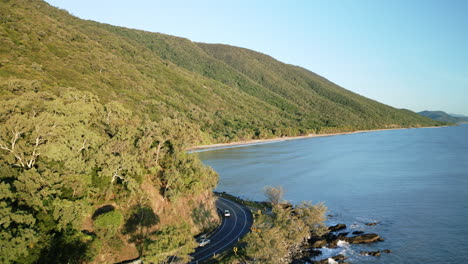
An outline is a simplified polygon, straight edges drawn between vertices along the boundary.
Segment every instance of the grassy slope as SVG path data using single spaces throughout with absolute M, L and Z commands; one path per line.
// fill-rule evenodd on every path
M 183 38 L 117 27 L 79 19 L 70 15 L 65 11 L 54 8 L 43 2 L 18 0 L 0 3 L 0 14 L 2 19 L 0 29 L 0 75 L 3 85 L 8 85 L 14 79 L 37 80 L 44 89 L 55 91 L 65 86 L 91 91 L 99 95 L 104 102 L 108 100 L 120 100 L 134 110 L 148 115 L 151 119 L 158 120 L 165 116 L 177 117 L 200 126 L 205 143 L 315 132 L 331 132 L 390 127 L 423 126 L 440 124 L 409 111 L 395 109 L 365 98 L 344 89 L 313 73 L 299 67 L 284 64 L 268 56 L 249 50 L 230 46 L 195 43 Z

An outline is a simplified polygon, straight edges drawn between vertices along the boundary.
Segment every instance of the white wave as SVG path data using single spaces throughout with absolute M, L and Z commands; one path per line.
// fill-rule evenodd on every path
M 347 242 L 342 240 L 339 240 L 337 244 L 338 247 L 341 248 L 349 249 L 350 248 L 349 245 L 351 245 Z
M 328 258 L 331 264 L 330 259 L 333 261 L 331 258 L 340 254 L 346 256 L 348 256 L 354 254 L 354 251 L 350 248 L 350 244 L 349 243 L 345 241 L 339 240 L 337 244 L 337 248 L 332 248 L 322 247 L 320 250 L 322 254 L 314 258 L 315 261 L 323 259 Z M 332 262 L 335 263 L 337 262 Z

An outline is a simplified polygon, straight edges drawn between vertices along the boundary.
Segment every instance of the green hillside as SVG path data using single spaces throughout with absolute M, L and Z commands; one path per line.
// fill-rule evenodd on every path
M 199 126 L 202 132 L 199 139 L 206 143 L 222 142 L 242 139 L 391 127 L 411 127 L 437 125 L 437 123 L 406 110 L 398 110 L 350 92 L 305 69 L 279 62 L 268 56 L 246 49 L 222 45 L 195 43 L 186 39 L 160 34 L 122 28 L 79 19 L 39 1 L 8 1 L 2 3 L 0 75 L 4 84 L 14 79 L 35 80 L 42 89 L 55 92 L 61 87 L 70 87 L 95 93 L 104 101 L 116 100 L 156 121 L 168 116 L 175 117 Z

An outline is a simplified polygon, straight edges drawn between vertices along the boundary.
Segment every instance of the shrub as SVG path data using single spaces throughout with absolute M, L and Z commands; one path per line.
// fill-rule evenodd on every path
M 96 229 L 96 232 L 101 239 L 108 240 L 113 237 L 114 237 L 117 232 L 123 221 L 123 215 L 118 211 L 113 211 L 103 214 L 99 215 L 94 221 L 94 225 Z

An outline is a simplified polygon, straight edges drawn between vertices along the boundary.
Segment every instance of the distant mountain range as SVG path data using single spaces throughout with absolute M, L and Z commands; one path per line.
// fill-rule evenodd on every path
M 417 113 L 423 116 L 428 117 L 434 120 L 445 122 L 457 123 L 468 122 L 468 117 L 466 116 L 455 114 L 449 114 L 445 112 L 441 111 L 426 111 L 428 110 Z

